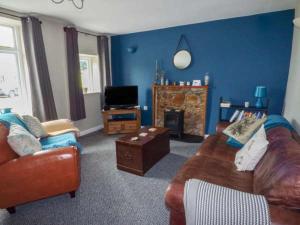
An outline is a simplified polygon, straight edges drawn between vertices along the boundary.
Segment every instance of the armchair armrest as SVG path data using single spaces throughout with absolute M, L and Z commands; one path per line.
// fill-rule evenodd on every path
M 0 166 L 0 208 L 6 208 L 27 202 L 36 200 L 51 196 L 73 191 L 79 187 L 80 179 L 80 169 L 79 154 L 75 147 L 68 147 L 52 150 L 39 152 L 32 155 L 22 157 L 10 161 Z
M 74 126 L 73 122 L 68 119 L 58 119 L 60 120 L 56 120 L 45 122 L 43 122 L 42 125 L 48 134 L 51 136 L 57 135 L 69 132 L 74 132 L 77 137 L 79 137 L 79 130 L 78 128 Z

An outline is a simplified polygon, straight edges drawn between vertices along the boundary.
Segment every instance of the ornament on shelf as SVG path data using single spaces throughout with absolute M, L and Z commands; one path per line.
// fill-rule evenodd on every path
M 207 87 L 209 84 L 209 78 L 210 80 L 209 76 L 208 72 L 207 72 L 204 77 L 204 83 Z

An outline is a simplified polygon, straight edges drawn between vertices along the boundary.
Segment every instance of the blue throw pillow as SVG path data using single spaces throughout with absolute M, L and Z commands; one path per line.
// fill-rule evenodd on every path
M 26 125 L 23 121 L 21 117 L 17 114 L 13 113 L 7 113 L 3 114 L 0 114 L 0 120 L 8 122 L 10 124 L 15 123 L 13 124 L 17 124 L 24 128 L 28 131 L 28 129 Z
M 287 119 L 280 115 L 270 115 L 267 117 L 267 121 L 264 124 L 265 130 L 270 130 L 268 129 L 274 128 L 280 126 L 284 127 L 292 131 L 294 130 L 292 126 Z
M 235 148 L 242 148 L 243 146 L 243 144 L 242 144 L 233 138 L 231 137 L 228 138 L 226 143 L 231 146 Z

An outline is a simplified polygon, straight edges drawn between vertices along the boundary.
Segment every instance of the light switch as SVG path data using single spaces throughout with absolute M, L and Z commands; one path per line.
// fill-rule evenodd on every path
M 143 110 L 147 111 L 148 110 L 148 106 L 143 106 Z

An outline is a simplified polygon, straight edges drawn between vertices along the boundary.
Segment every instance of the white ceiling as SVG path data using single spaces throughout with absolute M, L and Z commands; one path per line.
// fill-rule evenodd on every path
M 146 0 L 85 0 L 84 5 L 84 9 L 80 10 L 76 9 L 69 0 L 65 0 L 62 4 L 57 5 L 48 0 L 0 0 L 0 7 L 9 9 L 25 13 L 36 13 L 59 18 L 70 22 L 82 28 L 92 31 L 104 33 L 119 34 L 129 33 L 188 24 L 249 15 L 295 8 L 297 0 Z

